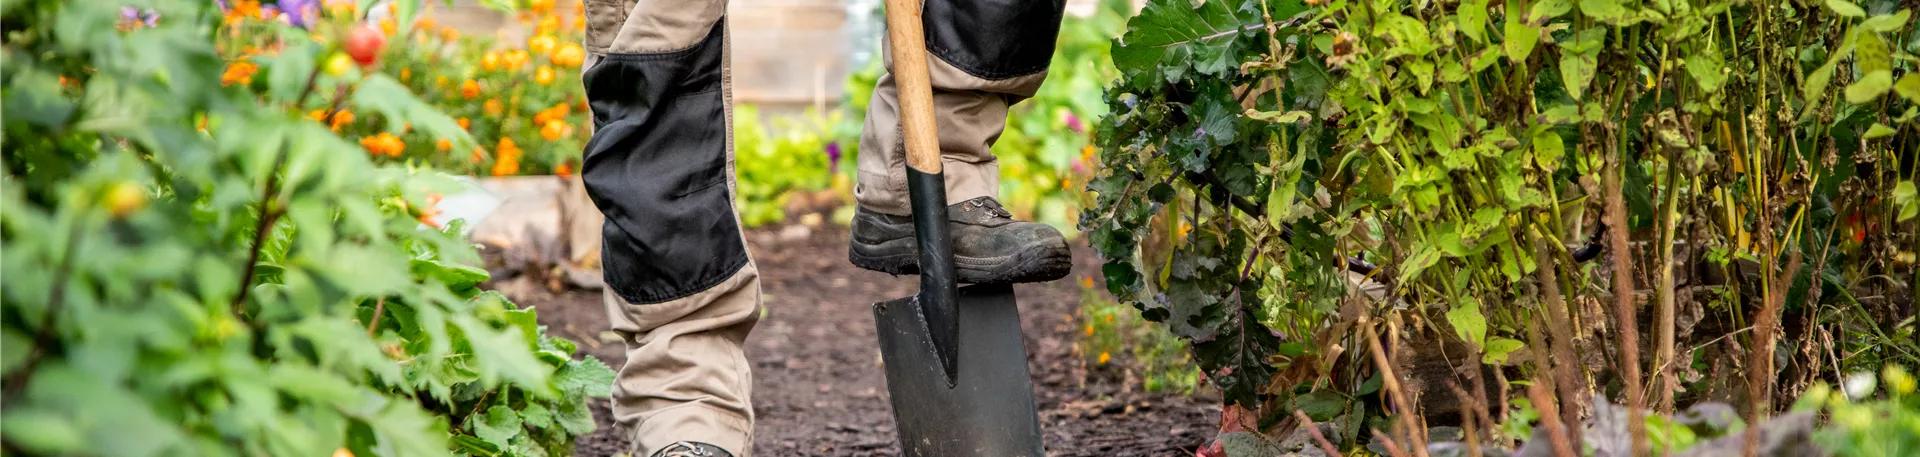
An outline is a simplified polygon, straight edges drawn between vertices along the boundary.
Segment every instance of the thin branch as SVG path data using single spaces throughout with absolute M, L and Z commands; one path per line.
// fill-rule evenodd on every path
M 1321 433 L 1317 424 L 1308 416 L 1300 410 L 1296 409 L 1293 413 L 1298 420 L 1305 426 L 1315 441 L 1326 454 L 1328 457 L 1343 457 L 1334 445 Z

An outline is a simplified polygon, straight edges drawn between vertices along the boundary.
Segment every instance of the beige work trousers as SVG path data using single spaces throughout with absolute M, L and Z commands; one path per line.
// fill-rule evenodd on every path
M 750 261 L 734 275 L 705 290 L 664 301 L 638 302 L 624 298 L 609 286 L 605 299 L 612 329 L 623 338 L 627 357 L 613 388 L 613 418 L 634 430 L 632 455 L 645 456 L 679 441 L 696 441 L 718 446 L 740 457 L 751 454 L 754 415 L 750 403 L 752 377 L 742 344 L 760 315 L 760 281 L 755 265 Z M 930 63 L 936 113 L 950 203 L 998 193 L 997 161 L 989 149 L 1003 130 L 1009 106 L 1035 94 L 1045 77 L 1043 52 L 1038 71 L 987 79 L 960 69 L 935 54 Z M 672 58 L 676 53 L 694 48 L 719 29 L 725 50 L 724 27 L 713 27 L 725 18 L 726 0 L 586 0 L 588 71 L 611 56 L 628 61 Z M 910 214 L 895 80 L 889 75 L 881 77 L 869 107 L 859 155 L 856 201 L 868 209 L 891 214 Z M 726 121 L 732 123 L 730 67 L 722 50 L 721 79 Z M 730 196 L 735 182 L 730 124 L 726 140 L 726 174 Z M 1047 33 L 1045 54 L 1051 52 L 1052 35 Z M 1058 5 L 1051 19 L 1057 29 Z

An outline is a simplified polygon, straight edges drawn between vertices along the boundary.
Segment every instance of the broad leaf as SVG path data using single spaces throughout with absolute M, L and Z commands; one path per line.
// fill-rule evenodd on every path
M 1509 13 L 1506 17 L 1504 28 L 1505 33 L 1503 47 L 1508 58 L 1517 65 L 1522 64 L 1532 52 L 1539 39 L 1539 31 L 1536 27 L 1529 25 L 1521 19 L 1521 15 Z M 1516 11 L 1520 8 L 1517 0 L 1508 0 L 1507 11 Z

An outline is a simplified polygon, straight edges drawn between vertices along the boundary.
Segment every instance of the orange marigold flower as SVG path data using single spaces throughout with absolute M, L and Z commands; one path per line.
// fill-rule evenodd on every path
M 529 54 L 524 50 L 515 49 L 508 52 L 503 56 L 503 63 L 507 69 L 513 70 L 523 67 L 530 59 Z
M 476 80 L 468 79 L 462 83 L 460 91 L 464 99 L 470 99 L 476 98 L 479 94 L 480 88 Z
M 461 117 L 456 120 L 459 126 L 463 129 L 470 129 L 470 123 L 469 119 L 465 117 Z
M 509 156 L 516 157 L 520 156 L 522 151 L 510 137 L 502 137 L 497 144 L 496 149 L 499 155 L 503 157 Z
M 1111 356 L 1109 352 L 1104 351 L 1099 354 L 1098 363 L 1104 365 L 1110 362 Z
M 450 26 L 439 29 L 440 37 L 443 41 L 452 42 L 456 41 L 460 35 L 459 31 Z
M 497 99 L 487 99 L 483 105 L 483 112 L 490 116 L 500 116 L 504 111 L 504 105 Z
M 500 66 L 501 62 L 501 55 L 496 51 L 489 51 L 484 53 L 481 61 L 481 65 L 484 70 L 491 71 L 497 70 Z
M 505 176 L 517 174 L 519 170 L 518 156 L 510 156 L 502 154 L 498 158 L 494 165 L 490 171 L 493 176 Z
M 446 152 L 451 150 L 452 145 L 450 140 L 443 138 L 436 140 L 436 149 L 442 152 Z
M 550 120 L 543 125 L 541 129 L 541 136 L 549 141 L 556 141 L 566 135 L 568 127 L 561 120 Z
M 256 64 L 242 60 L 230 63 L 225 70 L 221 78 L 221 82 L 223 86 L 230 86 L 236 83 L 244 85 L 250 85 L 252 81 L 252 77 L 258 69 Z
M 537 55 L 546 55 L 550 53 L 554 50 L 558 43 L 557 39 L 551 35 L 542 34 L 529 39 L 528 44 L 528 50 Z
M 1062 190 L 1070 190 L 1072 183 L 1072 177 L 1065 177 L 1061 179 L 1060 185 Z
M 416 21 L 416 28 L 420 30 L 425 30 L 430 31 L 436 28 L 437 23 L 432 17 L 422 17 Z
M 471 160 L 474 162 L 480 162 L 485 160 L 486 152 L 484 148 L 480 146 L 476 146 L 471 152 Z
M 536 26 L 536 31 L 539 33 L 555 33 L 559 28 L 560 24 L 558 16 L 547 15 L 540 20 Z M 540 54 L 537 50 L 535 53 Z
M 1094 287 L 1094 283 L 1091 276 L 1082 276 L 1082 288 L 1090 288 Z
M 1095 327 L 1091 324 L 1087 324 L 1084 328 L 1084 334 L 1087 336 L 1092 336 L 1095 332 Z
M 404 82 L 409 80 L 411 75 L 410 68 L 402 68 L 400 75 L 400 79 Z
M 449 80 L 445 75 L 437 75 L 435 79 L 435 87 L 444 87 L 448 84 Z
M 538 84 L 547 85 L 551 84 L 555 78 L 555 73 L 551 67 L 542 65 L 536 70 L 535 79 Z
M 572 68 L 580 66 L 584 62 L 585 54 L 584 49 L 576 43 L 569 42 L 561 45 L 555 50 L 550 59 L 553 64 L 566 68 Z
M 537 15 L 545 15 L 551 13 L 555 6 L 555 0 L 532 0 L 530 4 L 530 11 Z
M 343 109 L 331 116 L 329 124 L 330 129 L 337 132 L 344 126 L 354 121 L 355 117 L 351 111 Z
M 390 36 L 394 35 L 397 30 L 397 23 L 391 19 L 383 19 L 378 23 L 383 34 Z
M 572 167 L 570 162 L 563 162 L 555 166 L 554 170 L 554 174 L 562 178 L 572 177 L 573 172 Z

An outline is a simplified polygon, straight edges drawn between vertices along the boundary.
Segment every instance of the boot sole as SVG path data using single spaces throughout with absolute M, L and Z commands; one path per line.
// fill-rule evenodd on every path
M 1038 243 L 1023 248 L 1013 255 L 987 258 L 954 256 L 958 282 L 970 284 L 1027 283 L 1052 281 L 1065 277 L 1071 270 L 1072 264 L 1070 251 L 1063 241 Z M 848 254 L 850 262 L 861 268 L 896 275 L 919 275 L 916 239 L 906 238 L 893 240 L 870 246 L 854 242 Z M 875 251 L 908 251 L 910 254 L 882 255 Z M 995 271 L 1006 272 L 996 275 Z

